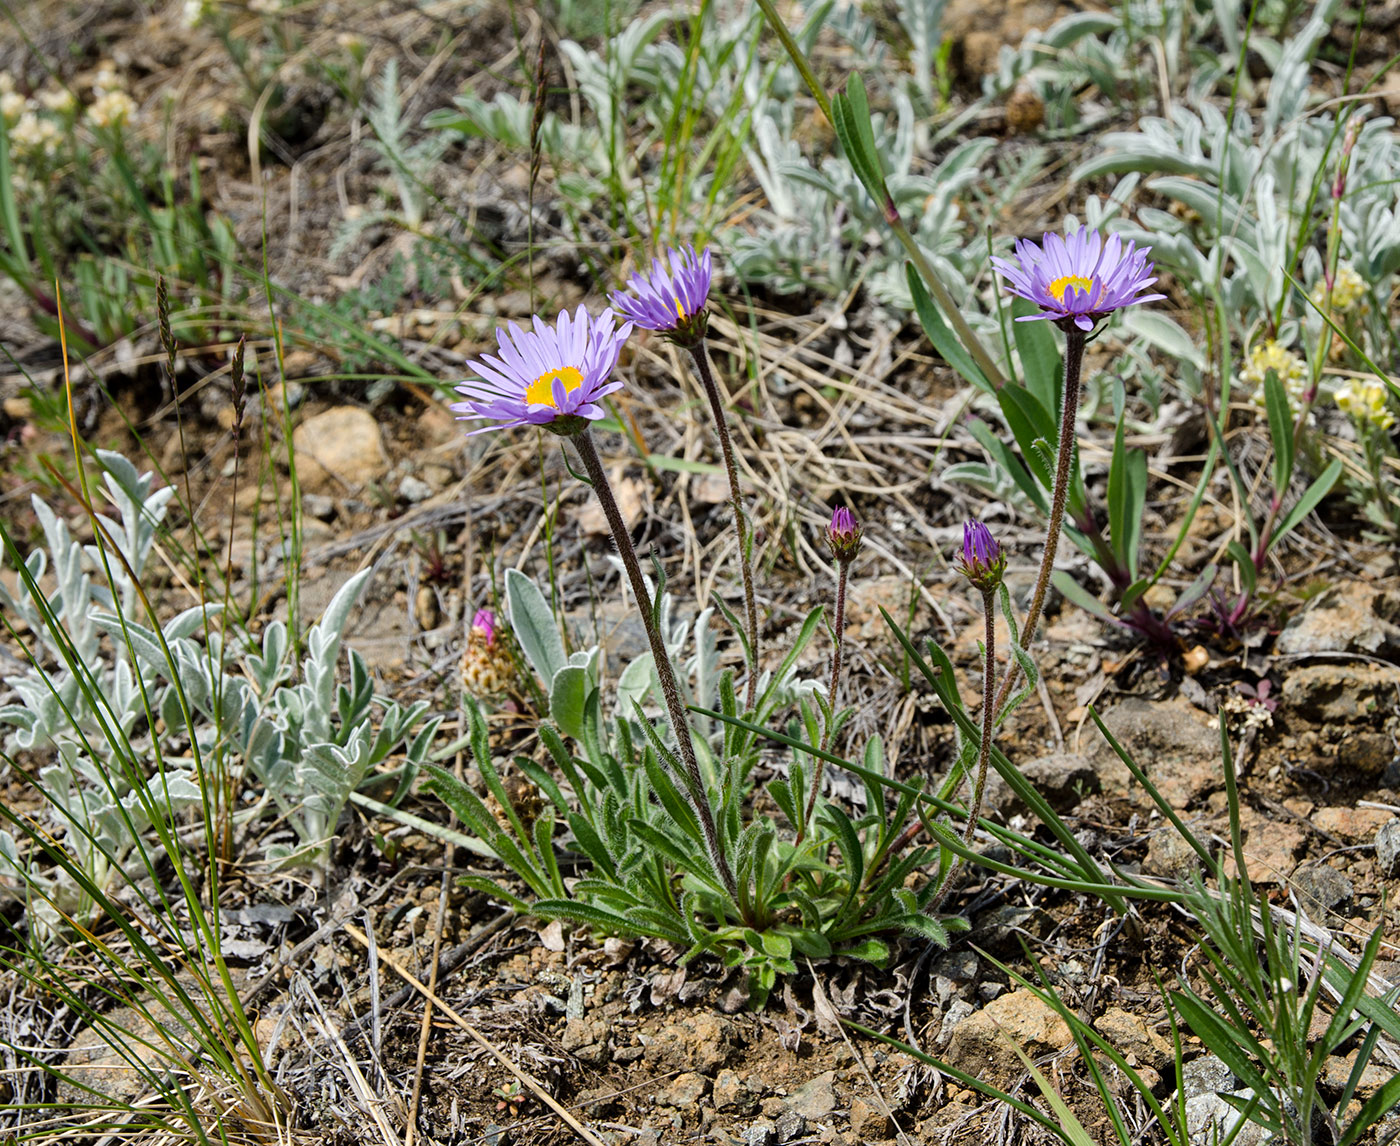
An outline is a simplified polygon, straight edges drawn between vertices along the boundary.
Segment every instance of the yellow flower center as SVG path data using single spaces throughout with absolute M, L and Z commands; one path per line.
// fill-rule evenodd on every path
M 567 366 L 543 374 L 528 386 L 525 395 L 527 403 L 554 406 L 553 384 L 556 379 L 562 382 L 567 393 L 579 388 L 583 381 L 582 373 L 575 367 Z
M 1092 289 L 1093 279 L 1080 275 L 1066 275 L 1051 281 L 1048 289 L 1057 302 L 1064 303 L 1067 290 L 1073 287 L 1087 294 Z

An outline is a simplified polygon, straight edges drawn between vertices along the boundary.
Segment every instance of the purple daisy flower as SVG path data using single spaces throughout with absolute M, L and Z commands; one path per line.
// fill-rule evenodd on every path
M 1098 232 L 1082 226 L 1065 237 L 1046 232 L 1041 244 L 1019 239 L 1015 245 L 1015 261 L 996 257 L 990 261 L 1005 279 L 1007 290 L 1040 306 L 1043 313 L 1022 317 L 1019 321 L 1050 319 L 1062 323 L 1072 321 L 1081 331 L 1090 331 L 1096 322 L 1123 307 L 1165 298 L 1165 294 L 1137 294 L 1156 282 L 1153 265 L 1147 258 L 1150 248 L 1137 249 L 1133 243 L 1124 244 L 1118 235 L 1110 235 L 1105 241 Z
M 669 269 L 661 259 L 653 259 L 651 274 L 634 273 L 630 279 L 631 294 L 616 290 L 609 297 L 618 311 L 638 327 L 663 333 L 685 344 L 695 344 L 704 337 L 706 330 L 706 304 L 712 276 L 712 257 L 708 248 L 698 255 L 691 244 L 681 249 L 668 248 L 666 253 Z
M 633 330 L 631 322 L 615 330 L 615 315 L 610 311 L 595 319 L 581 304 L 572 316 L 562 311 L 553 326 L 535 315 L 531 332 L 524 331 L 514 323 L 497 331 L 498 356 L 486 355 L 467 364 L 480 379 L 464 382 L 455 387 L 467 400 L 451 405 L 461 420 L 489 420 L 492 424 L 469 433 L 535 424 L 569 436 L 582 430 L 586 422 L 602 418 L 605 412 L 597 400 L 621 388 L 623 382 L 611 378 L 622 345 Z

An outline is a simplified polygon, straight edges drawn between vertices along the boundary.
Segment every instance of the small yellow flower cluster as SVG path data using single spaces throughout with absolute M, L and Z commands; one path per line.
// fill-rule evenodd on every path
M 1357 271 L 1348 264 L 1339 264 L 1334 280 L 1331 301 L 1331 313 L 1343 315 L 1366 309 L 1367 285 Z M 1319 310 L 1324 308 L 1326 299 L 1326 284 L 1324 279 L 1319 279 L 1312 289 L 1310 297 Z
M 93 79 L 92 87 L 94 99 L 87 109 L 87 118 L 97 128 L 119 128 L 135 119 L 137 104 L 120 86 L 120 79 L 113 64 L 109 61 L 103 61 Z
M 1359 423 L 1371 425 L 1383 431 L 1389 431 L 1396 423 L 1395 415 L 1388 407 L 1385 386 L 1378 380 L 1349 380 L 1337 390 L 1334 397 L 1337 406 Z
M 1308 371 L 1303 359 L 1274 340 L 1269 339 L 1251 349 L 1247 355 L 1239 376 L 1241 383 L 1252 390 L 1252 401 L 1262 407 L 1265 402 L 1265 377 L 1270 369 L 1274 370 L 1288 397 L 1290 405 L 1296 415 L 1301 407 L 1301 397 L 1308 384 Z
M 109 91 L 120 89 L 120 78 L 116 70 L 115 64 L 110 60 L 104 60 L 99 63 L 98 69 L 93 77 L 92 88 L 95 96 L 99 96 Z
M 63 134 L 61 125 L 50 117 L 55 115 L 65 117 L 71 114 L 75 104 L 74 98 L 70 92 L 63 88 L 44 89 L 34 98 L 26 98 L 16 90 L 13 77 L 0 72 L 0 114 L 9 130 L 9 141 L 16 157 L 39 154 L 50 157 L 56 153 Z
M 47 156 L 53 155 L 57 149 L 61 134 L 59 127 L 51 118 L 37 116 L 33 111 L 25 111 L 10 131 L 10 142 L 17 152 L 30 154 L 41 153 Z
M 198 26 L 209 18 L 214 13 L 216 6 L 215 0 L 184 0 L 182 15 L 182 19 L 185 26 L 192 29 Z
M 36 94 L 38 101 L 44 108 L 53 113 L 62 116 L 70 116 L 76 111 L 77 101 L 75 94 L 68 88 L 43 89 Z
M 24 96 L 10 88 L 0 89 L 0 115 L 7 126 L 13 126 L 20 119 L 26 108 L 27 102 Z M 3 77 L 9 82 L 9 76 Z
M 118 127 L 130 121 L 136 110 L 135 101 L 125 92 L 118 90 L 110 90 L 100 94 L 89 107 L 87 111 L 89 120 L 98 128 L 109 128 Z

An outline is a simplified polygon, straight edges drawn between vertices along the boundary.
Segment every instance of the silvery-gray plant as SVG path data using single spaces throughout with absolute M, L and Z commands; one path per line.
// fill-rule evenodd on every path
M 99 450 L 104 485 L 116 516 L 94 515 L 106 548 L 77 543 L 66 524 L 39 497 L 32 501 L 47 543 L 22 559 L 7 534 L 3 553 L 17 566 L 13 589 L 0 580 L 0 606 L 27 626 L 28 642 L 7 622 L 28 657 L 24 669 L 3 675 L 12 698 L 0 708 L 0 727 L 10 727 L 4 750 L 37 759 L 36 786 L 47 802 L 42 817 L 61 828 L 78 868 L 100 891 L 131 875 L 123 869 L 142 835 L 158 817 L 171 821 L 189 807 L 214 815 L 210 765 L 221 752 L 239 777 L 251 771 L 262 797 L 236 817 L 246 825 L 273 806 L 285 817 L 296 839 L 267 846 L 263 858 L 277 866 L 305 866 L 323 876 L 329 842 L 350 793 L 401 744 L 407 751 L 396 800 L 426 758 L 440 718 L 426 719 L 426 701 L 407 708 L 375 695 L 366 662 L 352 651 L 348 683 L 338 683 L 342 632 L 371 572 L 362 571 L 344 584 L 306 637 L 307 654 L 297 672 L 284 622 L 269 623 L 258 646 L 226 641 L 215 604 L 184 610 L 156 629 L 133 619 L 142 610 L 141 579 L 172 495 L 118 454 Z M 0 832 L 0 869 L 13 890 L 29 897 L 41 928 L 51 932 L 64 914 L 78 921 L 91 898 L 64 867 L 38 867 L 13 832 Z

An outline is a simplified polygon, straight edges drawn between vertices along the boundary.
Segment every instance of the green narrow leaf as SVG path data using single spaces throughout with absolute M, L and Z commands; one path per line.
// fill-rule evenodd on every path
M 1034 1081 L 1059 1123 L 1063 1140 L 1071 1146 L 1096 1146 L 1095 1141 L 1064 1100 L 1054 1089 L 1047 1078 L 1037 1068 L 1014 1038 L 1009 1038 L 1008 1043 Z
M 1052 584 L 1064 598 L 1089 613 L 1108 623 L 1118 624 L 1118 619 L 1111 609 L 1079 584 L 1067 570 L 1056 570 L 1052 575 Z
M 584 740 L 584 721 L 589 689 L 588 673 L 582 666 L 566 665 L 556 672 L 551 683 L 549 697 L 549 716 L 565 734 L 580 742 Z
M 762 711 L 774 692 L 786 677 L 788 673 L 817 631 L 824 614 L 824 606 L 816 606 L 808 614 L 791 648 L 773 675 L 759 702 L 758 709 Z
M 1234 562 L 1240 574 L 1242 586 L 1247 594 L 1253 596 L 1257 586 L 1257 571 L 1252 556 L 1247 548 L 1237 539 L 1231 539 L 1226 548 L 1226 553 Z
M 922 279 L 911 262 L 905 262 L 906 277 L 917 317 L 935 350 L 965 381 L 989 394 L 996 394 L 996 389 L 942 318 Z
M 1291 479 L 1294 461 L 1294 435 L 1293 416 L 1286 391 L 1274 368 L 1269 368 L 1265 374 L 1264 383 L 1266 412 L 1274 451 L 1273 482 L 1275 491 L 1286 490 Z
M 848 80 L 845 93 L 837 95 L 832 102 L 834 127 L 853 169 L 879 209 L 883 209 L 888 194 L 871 123 L 867 97 L 863 81 L 858 73 L 853 73 Z
M 1009 383 L 998 392 L 998 400 L 1003 415 L 1027 466 L 1047 490 L 1053 487 L 1056 461 L 1055 444 L 1058 439 L 1058 428 L 1052 416 L 1030 392 L 1023 387 Z
M 1400 1102 L 1400 1073 L 1389 1079 L 1362 1107 L 1356 1116 L 1348 1125 L 1338 1142 L 1338 1146 L 1355 1146 L 1362 1134 Z
M 1190 993 L 1183 991 L 1172 991 L 1169 996 L 1178 1013 L 1207 1047 L 1223 1061 L 1245 1088 L 1257 1095 L 1267 1093 L 1267 1083 L 1253 1064 L 1260 1051 L 1252 1037 L 1234 1029 Z M 1248 1049 L 1240 1044 L 1242 1039 L 1251 1045 Z
M 1040 308 L 1030 301 L 1018 297 L 1013 300 L 1011 308 L 1013 337 L 1021 360 L 1024 386 L 1053 417 L 1057 414 L 1063 386 L 1063 357 L 1057 344 L 1049 321 L 1015 321 L 1022 318 L 1040 313 Z
M 859 943 L 840 948 L 837 954 L 871 963 L 878 966 L 885 964 L 888 960 L 890 954 L 888 945 L 879 939 L 867 939 Z
M 1017 487 L 1042 515 L 1049 515 L 1049 500 L 1044 486 L 1034 478 L 1018 456 L 1001 439 L 985 421 L 975 418 L 967 423 L 968 431 L 988 453 L 1003 472 L 1009 476 Z
M 865 866 L 864 854 L 859 837 L 851 821 L 844 811 L 834 804 L 829 804 L 824 809 L 827 819 L 834 826 L 836 842 L 842 854 L 847 871 L 846 876 L 849 888 L 846 898 L 846 906 L 851 903 L 864 878 Z
M 1110 542 L 1114 555 L 1122 568 L 1131 578 L 1136 576 L 1147 490 L 1147 458 L 1143 451 L 1126 447 L 1124 440 L 1124 419 L 1120 417 L 1117 425 L 1108 481 L 1110 525 Z
M 1309 485 L 1303 494 L 1278 527 L 1270 541 L 1270 548 L 1297 526 L 1321 501 L 1329 492 L 1340 476 L 1344 465 L 1340 459 L 1334 459 L 1317 479 Z

